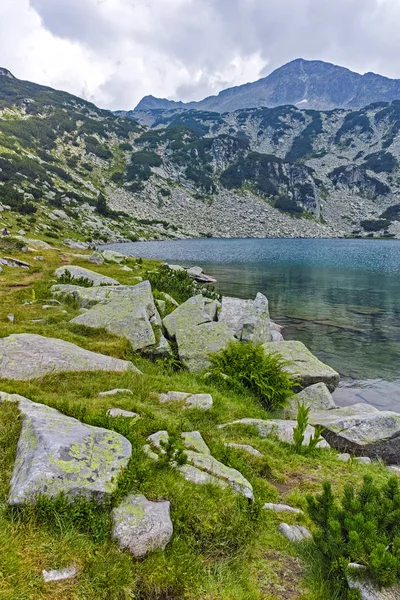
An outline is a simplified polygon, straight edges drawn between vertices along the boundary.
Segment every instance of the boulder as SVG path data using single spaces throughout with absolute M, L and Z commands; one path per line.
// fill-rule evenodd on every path
M 148 357 L 152 359 L 156 359 L 171 358 L 173 357 L 173 353 L 169 343 L 167 339 L 161 334 L 159 341 L 155 343 L 155 345 L 143 349 L 143 353 Z
M 131 494 L 123 500 L 119 506 L 113 509 L 112 514 L 113 524 L 113 536 L 118 542 L 120 548 L 129 552 L 136 558 L 143 557 L 153 550 L 159 549 L 163 551 L 173 535 L 173 527 L 170 515 L 170 504 L 168 501 L 160 502 L 152 502 L 148 500 L 142 495 L 137 495 Z
M 75 566 L 71 566 L 63 569 L 57 570 L 52 570 L 48 571 L 46 570 L 42 570 L 43 579 L 45 583 L 61 581 L 74 578 L 77 573 Z
M 86 250 L 89 248 L 89 244 L 84 242 L 79 241 L 70 239 L 64 239 L 64 244 L 71 248 L 72 249 L 81 249 Z
M 223 323 L 234 332 L 235 337 L 242 341 L 267 342 L 271 341 L 270 316 L 269 318 L 268 300 L 263 294 L 258 293 L 255 300 L 246 300 L 224 296 L 222 299 L 222 304 L 219 316 L 219 322 Z
M 163 320 L 163 324 L 166 334 L 169 339 L 175 339 L 178 330 L 183 330 L 183 331 L 203 323 L 213 321 L 205 309 L 206 303 L 204 297 L 200 294 L 189 299 L 184 303 L 176 308 L 173 312 L 166 316 Z
M 0 338 L 0 378 L 19 380 L 27 380 L 40 377 L 50 373 L 82 371 L 111 371 L 122 372 L 130 370 L 141 373 L 131 362 L 96 353 L 83 349 L 76 345 L 59 339 L 49 338 L 34 334 L 13 334 L 5 338 Z
M 69 272 L 74 279 L 85 278 L 92 282 L 94 286 L 106 285 L 120 285 L 118 281 L 112 278 L 95 272 L 86 268 L 77 266 L 67 265 L 58 268 L 55 272 L 55 274 L 58 278 L 65 274 L 66 271 L 70 271 Z
M 281 355 L 282 359 L 288 363 L 284 368 L 296 379 L 296 383 L 302 388 L 305 388 L 319 382 L 325 383 L 330 392 L 333 392 L 339 384 L 339 374 L 330 367 L 324 364 L 312 354 L 302 342 L 296 341 L 285 341 L 281 342 L 272 342 L 264 344 L 263 346 L 266 353 L 272 353 L 277 352 Z
M 67 295 L 73 296 L 74 300 L 77 301 L 82 308 L 90 308 L 100 302 L 108 301 L 128 295 L 129 295 L 130 290 L 137 286 L 126 286 L 122 285 L 116 286 L 94 286 L 88 288 L 71 284 L 57 284 L 51 287 L 52 294 L 60 296 Z
M 203 274 L 203 270 L 202 268 L 198 266 L 194 266 L 187 269 L 186 270 L 187 273 L 190 277 L 195 278 Z
M 310 408 L 312 412 L 323 410 L 331 410 L 337 408 L 337 407 L 325 383 L 319 382 L 308 387 L 289 399 L 289 403 L 285 408 L 285 418 L 296 418 L 298 411 L 298 404 L 303 403 Z
M 99 266 L 100 266 L 104 263 L 104 259 L 101 253 L 97 251 L 95 251 L 94 253 L 87 258 L 88 262 L 95 264 Z
M 226 347 L 230 341 L 236 341 L 232 331 L 224 323 L 216 322 L 206 322 L 196 326 L 188 327 L 185 329 L 178 329 L 176 333 L 176 339 L 179 357 L 189 370 L 194 372 L 206 369 L 210 363 L 208 356 L 211 352 L 216 352 Z
M 294 542 L 301 542 L 312 538 L 310 531 L 306 527 L 298 525 L 289 525 L 285 523 L 281 523 L 278 528 L 278 529 L 289 541 Z
M 324 428 L 322 434 L 332 447 L 340 451 L 363 457 L 375 459 L 379 458 L 391 464 L 400 464 L 400 414 L 389 411 L 380 411 L 368 404 L 356 404 L 351 406 L 337 409 L 333 411 L 317 412 L 310 415 L 310 422 L 314 425 L 320 425 Z
M 277 437 L 280 441 L 291 444 L 294 444 L 293 433 L 293 428 L 297 425 L 297 421 L 276 419 L 265 420 L 249 418 L 244 418 L 230 423 L 219 425 L 217 429 L 222 429 L 231 426 L 244 425 L 254 427 L 258 432 L 261 437 L 267 437 L 272 436 Z M 305 431 L 304 438 L 304 444 L 308 445 L 311 437 L 314 435 L 315 431 L 314 427 L 308 425 Z M 328 448 L 329 444 L 323 439 L 317 446 L 319 448 Z
M 78 324 L 94 328 L 103 328 L 113 334 L 122 336 L 129 340 L 133 350 L 143 349 L 156 344 L 156 339 L 151 320 L 157 324 L 161 322 L 158 312 L 155 306 L 150 283 L 146 281 L 120 292 L 112 293 L 101 302 L 95 305 L 86 312 L 72 319 L 71 323 Z
M 34 503 L 39 495 L 55 497 L 61 493 L 72 499 L 81 496 L 101 502 L 110 497 L 116 488 L 118 476 L 127 465 L 132 452 L 131 444 L 128 440 L 116 432 L 84 424 L 76 419 L 64 415 L 55 409 L 31 401 L 21 396 L 4 393 L 0 393 L 0 401 L 16 401 L 22 414 L 22 428 L 17 447 L 17 453 L 10 485 L 9 505 L 20 505 L 26 502 Z
M 123 262 L 126 258 L 126 256 L 118 252 L 110 250 L 105 250 L 101 253 L 105 261 L 117 263 L 119 264 Z
M 236 493 L 242 494 L 251 501 L 254 499 L 253 490 L 251 485 L 243 476 L 240 472 L 223 464 L 211 456 L 210 450 L 204 441 L 199 431 L 187 432 L 182 434 L 183 445 L 188 449 L 185 452 L 187 460 L 187 464 L 177 467 L 178 471 L 188 480 L 196 484 L 203 484 L 212 483 L 221 487 L 229 487 Z M 158 459 L 158 454 L 166 454 L 162 444 L 168 443 L 169 435 L 167 431 L 160 431 L 147 438 L 148 444 L 143 448 L 147 455 L 156 460 Z
M 365 566 L 357 563 L 349 563 L 347 569 L 347 581 L 350 589 L 354 589 L 359 591 L 360 600 L 398 600 L 400 597 L 400 585 L 396 585 L 389 588 L 379 588 L 373 585 L 370 581 L 366 581 L 364 577 L 360 577 L 358 571 L 365 572 Z
M 140 418 L 138 414 L 134 412 L 130 411 L 128 411 L 118 408 L 112 408 L 107 411 L 107 415 L 114 418 L 121 417 L 134 419 L 138 419 Z

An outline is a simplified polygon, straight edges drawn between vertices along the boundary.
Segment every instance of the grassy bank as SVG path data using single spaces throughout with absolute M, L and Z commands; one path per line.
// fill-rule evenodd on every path
M 239 392 L 206 380 L 202 375 L 174 370 L 165 363 L 154 363 L 132 352 L 127 341 L 103 331 L 70 324 L 70 320 L 80 312 L 71 301 L 47 309 L 55 268 L 67 264 L 79 265 L 118 279 L 123 285 L 136 283 L 134 279 L 158 263 L 127 258 L 126 264 L 134 270 L 126 273 L 116 264 L 93 265 L 67 251 L 50 250 L 26 254 L 16 251 L 11 255 L 31 263 L 31 269 L 5 268 L 0 275 L 0 336 L 25 332 L 64 339 L 90 350 L 132 361 L 144 374 L 87 373 L 48 375 L 42 379 L 25 382 L 1 380 L 0 390 L 21 395 L 55 408 L 86 423 L 115 430 L 128 438 L 133 446 L 132 459 L 120 479 L 110 506 L 99 507 L 89 502 L 41 501 L 36 508 L 10 509 L 6 503 L 21 423 L 17 406 L 7 403 L 0 405 L 0 600 L 7 600 L 196 600 L 318 600 L 330 597 L 325 586 L 325 576 L 308 554 L 300 553 L 276 530 L 279 522 L 300 523 L 312 527 L 308 517 L 295 515 L 278 516 L 261 508 L 265 502 L 284 502 L 305 510 L 307 494 L 320 492 L 322 481 L 331 480 L 335 491 L 342 491 L 346 483 L 359 484 L 367 471 L 383 482 L 388 476 L 387 470 L 380 463 L 369 466 L 339 462 L 333 450 L 318 450 L 309 454 L 295 454 L 293 447 L 271 438 L 262 439 L 249 427 L 217 429 L 217 425 L 245 417 L 266 418 L 270 416 L 250 392 Z M 221 489 L 214 486 L 195 486 L 166 464 L 153 462 L 141 451 L 147 436 L 159 430 L 167 430 L 178 437 L 182 431 L 199 430 L 216 458 L 241 472 L 252 484 L 256 501 L 252 505 L 229 489 Z M 142 492 L 149 500 L 170 500 L 174 535 L 164 552 L 154 552 L 141 561 L 120 550 L 111 537 L 110 509 L 129 491 Z M 212 393 L 215 407 L 209 411 L 184 411 L 181 406 L 160 403 L 155 394 L 171 390 Z M 43 583 L 41 570 L 66 567 L 75 564 L 79 573 L 74 580 L 50 584 Z M 128 419 L 107 417 L 110 406 L 138 412 L 142 419 L 132 424 Z M 251 444 L 264 455 L 260 458 L 225 446 L 225 442 Z M 105 398 L 99 392 L 117 387 L 130 389 L 134 393 Z M 38 254 L 45 256 L 43 261 L 32 260 Z M 10 322 L 8 314 L 14 314 L 14 322 Z

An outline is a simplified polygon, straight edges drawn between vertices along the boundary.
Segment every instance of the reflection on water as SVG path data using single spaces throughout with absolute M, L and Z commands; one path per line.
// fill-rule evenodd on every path
M 221 293 L 245 298 L 254 297 L 259 290 L 269 298 L 272 318 L 286 327 L 285 339 L 300 339 L 320 358 L 339 371 L 343 377 L 359 380 L 374 380 L 395 381 L 400 379 L 400 241 L 354 240 L 289 240 L 285 239 L 251 240 L 202 240 L 117 244 L 112 247 L 128 254 L 153 258 L 190 265 L 199 264 L 218 279 L 218 289 Z M 369 383 L 367 387 L 386 397 L 397 401 L 400 411 L 400 397 L 394 395 L 399 386 L 393 385 L 388 388 L 382 383 Z M 372 403 L 378 406 L 379 400 L 374 396 Z

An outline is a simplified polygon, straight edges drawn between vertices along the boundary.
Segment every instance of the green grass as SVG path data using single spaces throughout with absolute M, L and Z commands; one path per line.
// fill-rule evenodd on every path
M 62 264 L 78 264 L 116 278 L 122 283 L 132 283 L 132 278 L 154 268 L 155 262 L 145 261 L 132 274 L 121 271 L 119 265 L 109 263 L 98 267 L 59 251 L 41 251 L 46 261 L 34 263 L 30 256 L 16 251 L 12 254 L 33 263 L 33 268 L 28 270 L 5 268 L 0 277 L 0 336 L 21 332 L 29 332 L 66 339 L 88 349 L 131 360 L 144 373 L 99 373 L 55 374 L 27 382 L 1 380 L 0 390 L 19 394 L 57 409 L 86 423 L 115 430 L 128 438 L 134 447 L 130 463 L 120 478 L 110 506 L 99 508 L 88 502 L 41 501 L 36 509 L 10 510 L 7 505 L 9 485 L 21 423 L 16 405 L 6 403 L 0 405 L 0 600 L 283 600 L 321 600 L 325 578 L 314 561 L 297 556 L 297 550 L 276 531 L 282 517 L 262 510 L 264 502 L 281 501 L 305 509 L 307 493 L 318 493 L 324 480 L 331 481 L 336 492 L 340 494 L 346 483 L 358 484 L 367 471 L 383 482 L 389 476 L 382 465 L 365 466 L 338 462 L 335 451 L 322 450 L 306 455 L 297 455 L 291 447 L 272 438 L 261 439 L 252 428 L 241 426 L 218 430 L 217 425 L 245 417 L 267 418 L 269 414 L 247 388 L 238 390 L 185 371 L 176 372 L 161 364 L 155 364 L 133 353 L 125 340 L 102 331 L 72 325 L 68 322 L 78 313 L 77 306 L 68 302 L 53 309 L 43 310 L 42 305 L 49 299 L 54 270 Z M 177 436 L 184 431 L 199 430 L 216 458 L 241 472 L 253 485 L 256 502 L 252 505 L 229 489 L 192 485 L 168 465 L 151 461 L 141 450 L 148 436 L 162 428 Z M 110 507 L 130 491 L 144 493 L 149 500 L 170 500 L 174 535 L 164 552 L 155 552 L 140 561 L 121 551 L 111 537 Z M 211 393 L 215 405 L 211 411 L 185 410 L 181 405 L 161 404 L 155 394 L 172 390 Z M 71 564 L 77 567 L 78 575 L 74 580 L 52 584 L 43 584 L 40 570 L 65 567 Z M 105 414 L 111 406 L 139 412 L 142 418 L 133 424 L 124 418 L 112 419 Z M 225 442 L 250 444 L 262 452 L 263 458 L 255 457 L 225 446 Z M 99 392 L 116 387 L 130 389 L 134 394 L 100 398 Z M 311 526 L 308 517 L 288 515 L 283 519 L 290 523 L 298 522 Z M 7 313 L 15 314 L 15 323 L 8 322 Z M 136 267 L 136 259 L 128 259 L 127 264 Z

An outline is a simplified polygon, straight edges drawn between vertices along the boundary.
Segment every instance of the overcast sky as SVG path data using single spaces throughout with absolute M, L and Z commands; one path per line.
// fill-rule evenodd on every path
M 360 72 L 372 71 L 400 79 L 400 0 L 0 0 L 0 65 L 12 71 L 15 76 L 68 91 L 92 101 L 101 107 L 131 109 L 146 94 L 185 101 L 197 100 L 231 86 L 256 80 L 294 58 L 319 59 L 336 63 Z

